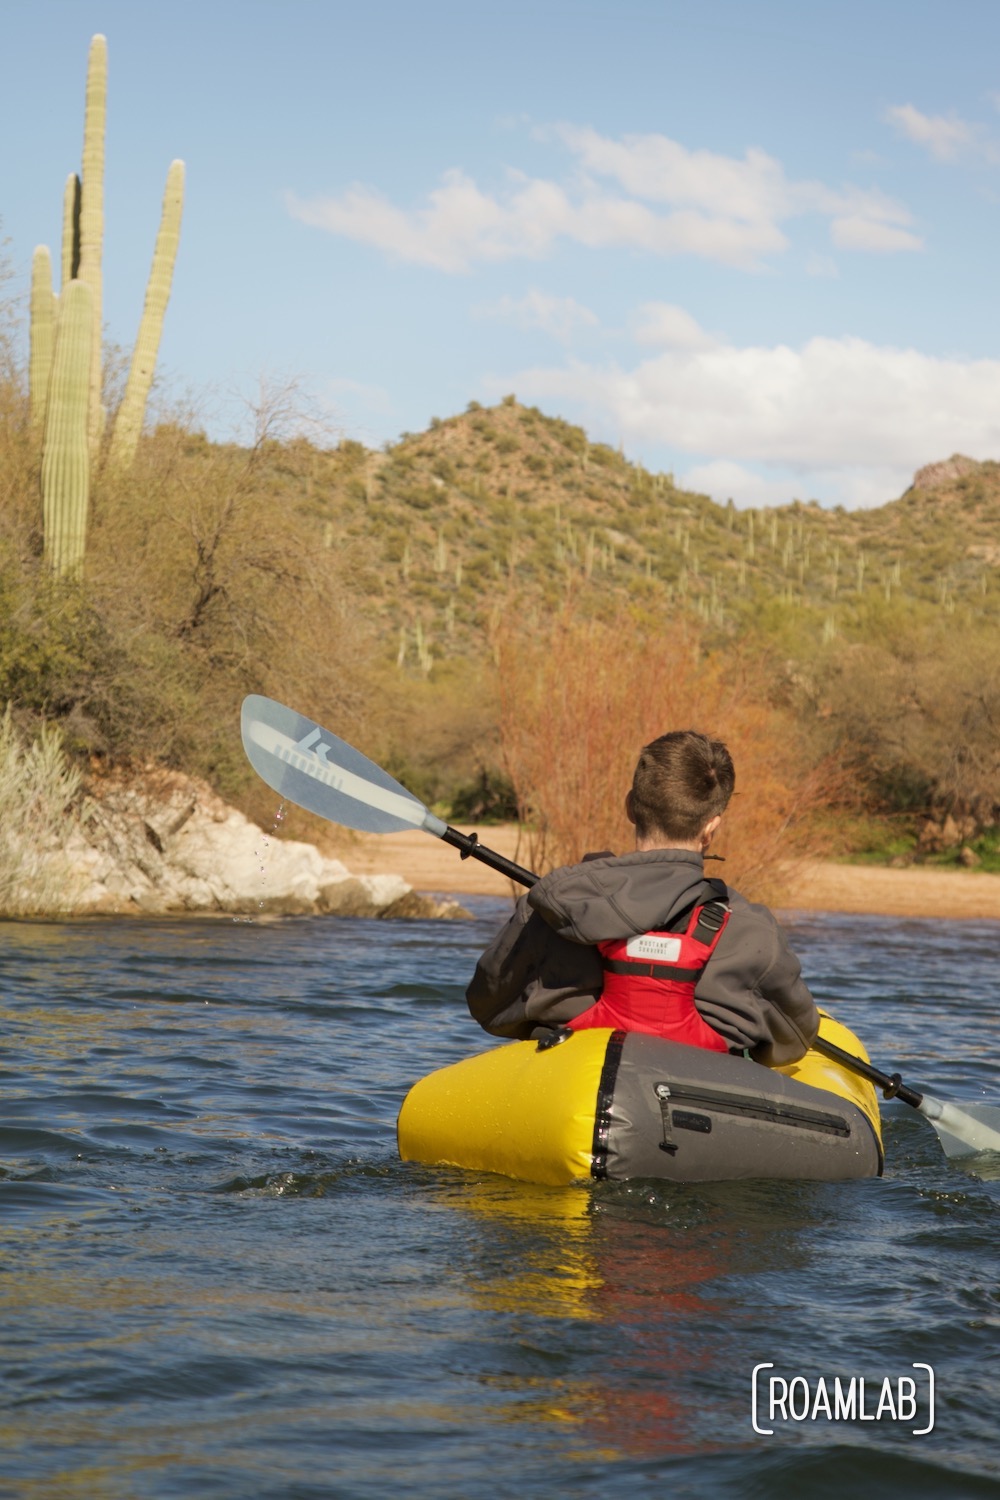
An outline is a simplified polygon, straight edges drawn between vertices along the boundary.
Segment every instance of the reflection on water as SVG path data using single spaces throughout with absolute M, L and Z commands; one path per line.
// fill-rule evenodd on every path
M 339 922 L 5 924 L 2 959 L 3 1101 L 0 1110 L 0 1313 L 5 1381 L 0 1399 L 0 1493 L 22 1496 L 343 1496 L 758 1495 L 842 1495 L 857 1481 L 925 1495 L 1000 1493 L 995 1441 L 997 1161 L 948 1166 L 927 1123 L 897 1103 L 886 1107 L 887 1178 L 858 1184 L 613 1184 L 553 1189 L 397 1162 L 394 1117 L 413 1078 L 484 1044 L 463 1011 L 463 983 L 503 909 L 485 901 L 475 924 Z M 954 924 L 808 917 L 794 935 L 821 1000 L 865 1038 L 875 1062 L 943 1095 L 1000 1101 L 992 1011 L 995 927 L 968 924 L 956 964 Z M 920 1441 L 898 1427 L 810 1424 L 765 1440 L 750 1426 L 750 1371 L 763 1360 L 793 1371 L 878 1377 L 922 1359 L 934 1362 L 942 1395 L 936 1432 Z
M 578 1338 L 578 1371 L 542 1381 L 509 1377 L 504 1387 L 525 1397 L 508 1415 L 509 1420 L 555 1420 L 576 1427 L 578 1447 L 610 1457 L 701 1452 L 718 1447 L 719 1400 L 732 1407 L 734 1357 L 746 1318 L 730 1301 L 729 1288 L 756 1277 L 807 1266 L 801 1231 L 822 1215 L 824 1187 L 810 1184 L 745 1183 L 695 1186 L 660 1183 L 603 1183 L 592 1188 L 547 1188 L 488 1178 L 450 1185 L 441 1198 L 455 1211 L 471 1217 L 478 1233 L 463 1238 L 462 1272 L 478 1307 L 510 1317 L 578 1321 L 590 1325 L 586 1339 Z M 705 1391 L 715 1394 L 706 1407 Z

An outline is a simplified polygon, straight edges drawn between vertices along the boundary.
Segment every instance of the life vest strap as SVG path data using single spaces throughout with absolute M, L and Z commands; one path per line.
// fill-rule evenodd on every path
M 605 960 L 603 966 L 606 972 L 622 975 L 635 975 L 675 982 L 683 982 L 696 981 L 702 973 L 702 968 L 694 969 L 682 968 L 665 962 L 653 963 L 644 963 L 626 960 Z

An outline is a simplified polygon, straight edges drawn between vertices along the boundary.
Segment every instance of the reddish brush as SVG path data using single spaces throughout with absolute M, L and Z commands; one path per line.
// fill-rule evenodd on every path
M 815 816 L 828 805 L 833 783 L 828 767 L 811 763 L 790 716 L 770 703 L 764 666 L 734 650 L 706 654 L 693 627 L 682 625 L 655 636 L 629 612 L 610 620 L 582 619 L 567 610 L 542 631 L 502 629 L 497 640 L 501 704 L 501 735 L 506 768 L 516 789 L 526 830 L 529 860 L 536 868 L 577 861 L 588 850 L 610 849 L 619 854 L 633 847 L 634 834 L 625 816 L 624 799 L 640 748 L 670 729 L 694 729 L 725 741 L 734 759 L 738 786 L 712 849 L 727 860 L 717 873 L 756 899 L 780 899 L 793 882 L 796 862 L 820 850 Z

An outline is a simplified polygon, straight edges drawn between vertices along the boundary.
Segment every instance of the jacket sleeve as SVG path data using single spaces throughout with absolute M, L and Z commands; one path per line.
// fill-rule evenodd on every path
M 733 892 L 731 917 L 695 989 L 696 1006 L 706 1021 L 736 1047 L 748 1049 L 754 1060 L 772 1067 L 798 1061 L 810 1047 L 818 1031 L 819 1015 L 810 992 L 801 977 L 801 966 L 776 919 L 766 906 L 752 904 Z
M 529 906 L 526 897 L 520 897 L 509 921 L 482 955 L 466 994 L 471 1014 L 489 1034 L 526 1040 L 536 1026 L 563 1024 L 583 1012 L 599 997 L 603 984 L 603 970 L 597 949 L 561 937 Z

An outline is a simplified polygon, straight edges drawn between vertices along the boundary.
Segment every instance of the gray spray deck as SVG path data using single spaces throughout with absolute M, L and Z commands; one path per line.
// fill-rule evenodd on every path
M 740 1058 L 685 1046 L 644 1035 L 615 1033 L 609 1041 L 595 1123 L 593 1176 L 617 1179 L 648 1177 L 689 1182 L 754 1178 L 832 1181 L 881 1176 L 883 1157 L 875 1132 L 860 1108 L 832 1093 L 796 1081 Z

